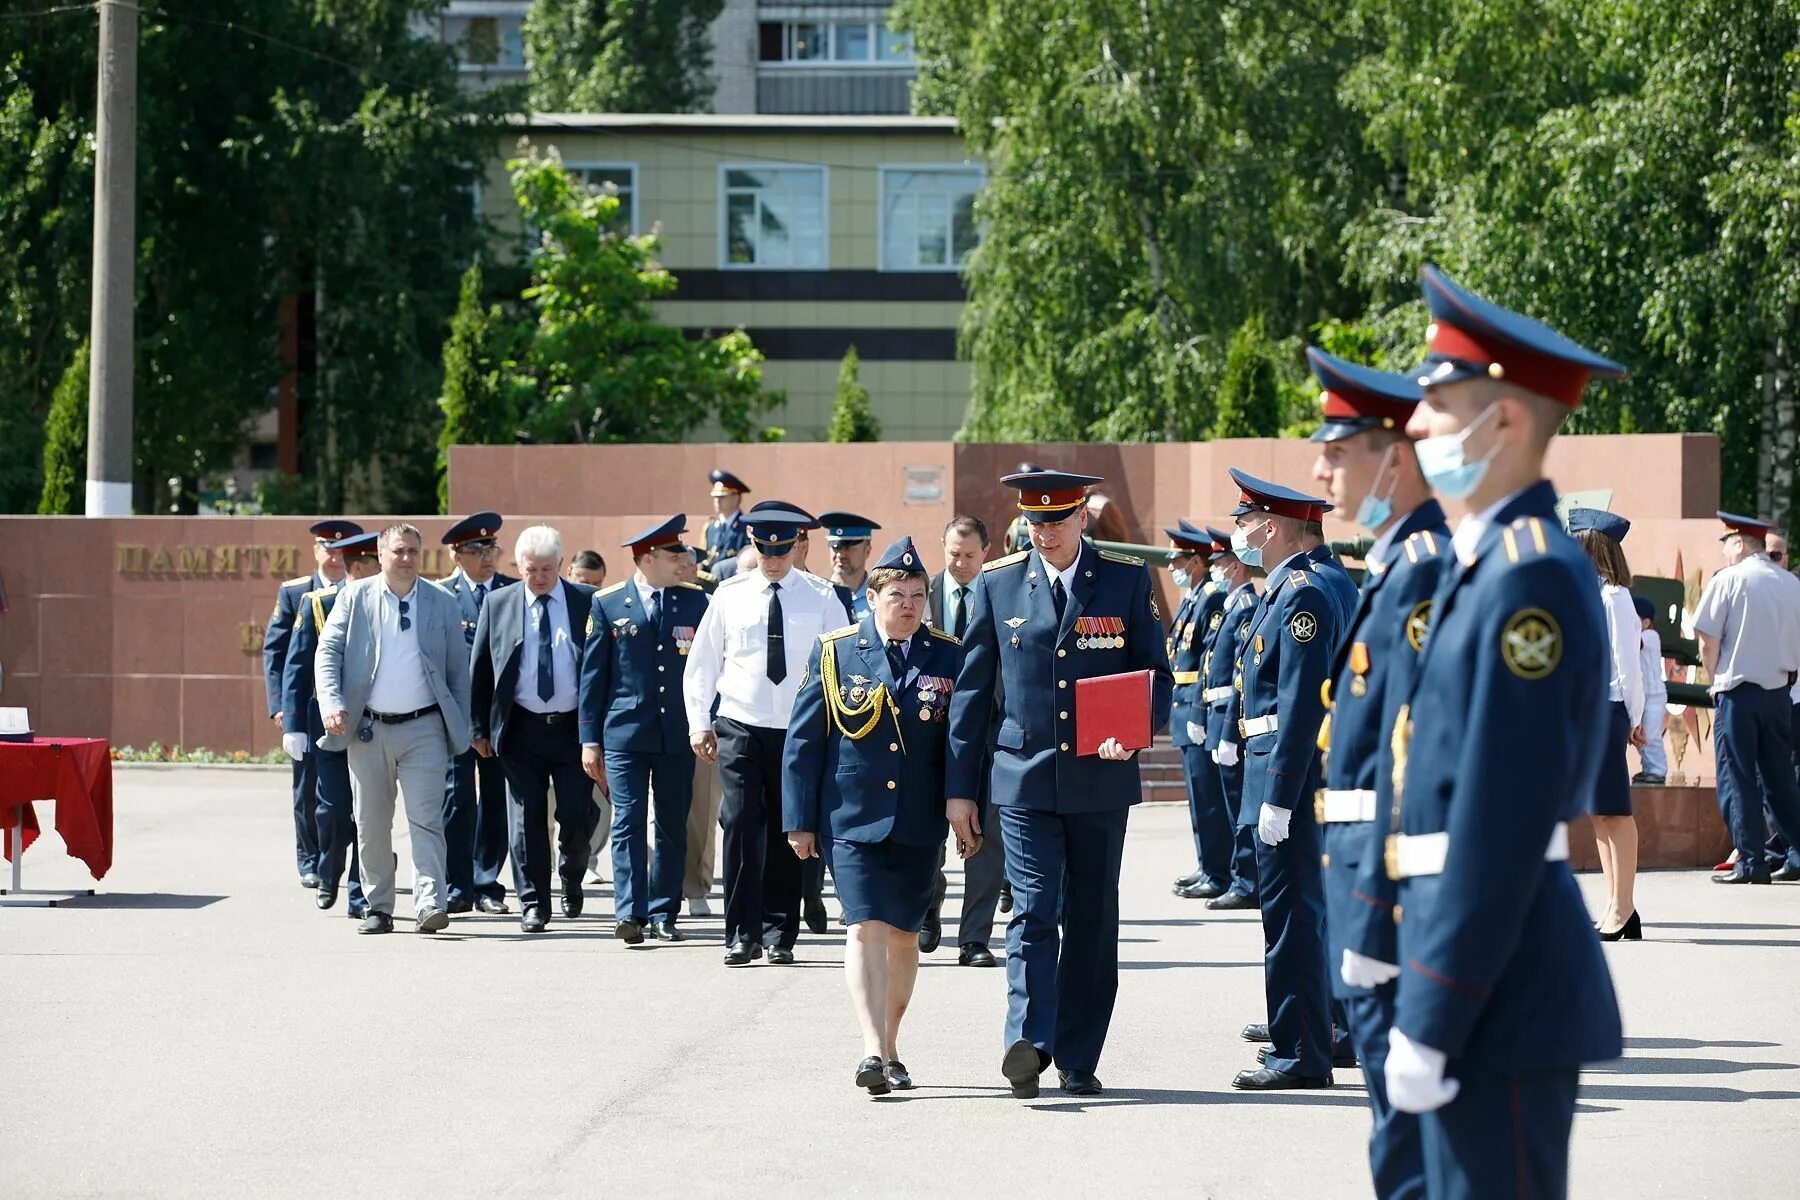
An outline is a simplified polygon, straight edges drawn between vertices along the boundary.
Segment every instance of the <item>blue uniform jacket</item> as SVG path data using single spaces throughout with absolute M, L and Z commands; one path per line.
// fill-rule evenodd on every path
M 326 584 L 317 590 L 302 593 L 291 629 L 283 667 L 280 705 L 283 733 L 322 733 L 322 721 L 317 713 L 313 667 L 320 636 L 340 590 L 339 585 Z
M 1231 713 L 1235 710 L 1236 665 L 1242 654 L 1242 647 L 1249 643 L 1249 631 L 1259 598 L 1253 585 L 1247 583 L 1228 593 L 1224 603 L 1220 627 L 1211 634 L 1202 662 L 1203 701 L 1206 707 L 1207 749 L 1216 750 L 1224 743 L 1241 741 Z M 1212 693 L 1216 699 L 1204 701 L 1205 693 Z M 1235 822 L 1237 814 L 1231 814 Z
M 1344 948 L 1385 963 L 1396 962 L 1396 928 L 1393 920 L 1394 886 L 1381 866 L 1382 840 L 1390 827 L 1391 777 L 1385 787 L 1379 767 L 1395 714 L 1409 692 L 1427 628 L 1443 555 L 1449 554 L 1450 536 L 1438 501 L 1428 500 L 1401 520 L 1382 561 L 1369 560 L 1350 625 L 1341 641 L 1332 666 L 1324 788 L 1334 791 L 1374 791 L 1374 821 L 1324 823 L 1322 798 L 1319 815 L 1323 836 L 1323 866 L 1331 965 L 1340 964 Z M 1334 991 L 1342 997 L 1352 991 L 1335 968 L 1332 973 Z
M 1242 812 L 1255 815 L 1263 804 L 1292 811 L 1303 803 L 1311 807 L 1319 760 L 1318 737 L 1325 712 L 1322 691 L 1336 646 L 1355 603 L 1355 587 L 1328 549 L 1321 547 L 1304 555 L 1293 555 L 1273 571 L 1251 620 L 1247 643 L 1239 647 L 1239 671 L 1231 704 L 1238 712 L 1245 777 Z M 1253 733 L 1258 725 L 1275 727 Z
M 993 804 L 1062 813 L 1109 811 L 1139 802 L 1141 790 L 1137 756 L 1123 763 L 1075 754 L 1075 684 L 1079 679 L 1139 670 L 1153 671 L 1151 731 L 1165 727 L 1171 708 L 1172 678 L 1149 574 L 1141 560 L 1100 550 L 1083 542 L 1060 623 L 1051 596 L 1052 576 L 1034 549 L 986 563 L 973 592 L 962 665 L 950 711 L 948 796 L 973 799 L 980 795 L 981 773 L 992 746 L 991 793 Z
M 457 601 L 462 614 L 462 626 L 466 641 L 472 647 L 474 643 L 479 610 L 476 600 L 475 586 L 460 567 L 448 576 L 435 582 L 440 586 L 450 591 Z M 514 584 L 520 580 L 497 571 L 488 582 L 489 591 Z
M 696 584 L 683 583 L 664 589 L 662 622 L 669 635 L 662 638 L 649 624 L 633 577 L 598 592 L 591 602 L 579 683 L 578 732 L 583 745 L 600 745 L 604 750 L 644 753 L 670 753 L 690 747 L 682 682 L 689 648 L 710 599 Z
M 812 832 L 824 838 L 866 843 L 889 841 L 910 845 L 941 844 L 949 828 L 945 816 L 946 719 L 961 658 L 960 644 L 949 634 L 923 625 L 909 643 L 906 680 L 896 680 L 872 616 L 821 637 L 813 648 L 792 711 L 783 754 L 782 809 L 784 830 Z M 872 712 L 862 715 L 843 712 L 867 706 L 879 686 L 883 696 Z M 825 690 L 835 684 L 835 705 Z
M 285 665 L 296 617 L 302 597 L 309 592 L 330 586 L 317 573 L 284 581 L 281 585 L 274 608 L 266 625 L 263 646 L 263 658 L 267 711 L 271 717 L 284 711 L 282 704 Z
M 1205 723 L 1202 668 L 1207 644 L 1222 623 L 1225 594 L 1221 587 L 1209 581 L 1200 588 L 1186 593 L 1170 629 L 1166 644 L 1172 667 L 1174 682 L 1170 723 L 1171 742 L 1177 749 L 1193 744 L 1185 728 L 1190 721 L 1201 725 Z
M 1591 563 L 1558 523 L 1553 486 L 1541 480 L 1509 500 L 1479 539 L 1472 562 L 1446 561 L 1434 600 L 1432 627 L 1394 749 L 1393 777 L 1402 794 L 1398 829 L 1408 835 L 1448 833 L 1443 870 L 1399 881 L 1399 966 L 1396 1026 L 1413 1039 L 1449 1054 L 1451 1077 L 1465 1071 L 1507 1073 L 1560 1068 L 1617 1057 L 1621 1052 L 1620 1021 L 1612 981 L 1568 862 L 1544 860 L 1555 826 L 1583 815 L 1592 792 L 1608 724 L 1609 639 Z
M 704 543 L 706 551 L 703 561 L 699 564 L 701 568 L 708 569 L 725 559 L 734 558 L 748 542 L 748 532 L 741 513 L 734 513 L 723 526 L 709 519 L 704 532 Z

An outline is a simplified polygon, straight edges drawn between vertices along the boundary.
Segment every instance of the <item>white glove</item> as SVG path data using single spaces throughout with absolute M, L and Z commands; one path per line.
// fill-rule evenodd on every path
M 1187 721 L 1186 726 L 1186 733 L 1192 743 L 1203 745 L 1205 741 L 1205 731 L 1203 726 L 1193 721 Z
M 1340 973 L 1345 985 L 1357 988 L 1374 988 L 1394 980 L 1400 974 L 1397 965 L 1386 963 L 1357 953 L 1345 948 Z
M 1292 814 L 1290 810 L 1280 809 L 1265 803 L 1260 806 L 1258 821 L 1258 835 L 1265 844 L 1272 847 L 1287 839 Z
M 1460 1082 L 1443 1077 L 1448 1057 L 1445 1053 L 1411 1040 L 1396 1026 L 1389 1032 L 1389 1051 L 1385 1067 L 1386 1088 L 1390 1102 L 1401 1111 L 1417 1114 L 1435 1110 L 1451 1102 L 1460 1090 Z
M 1220 765 L 1229 766 L 1236 765 L 1239 761 L 1239 752 L 1237 743 L 1224 742 L 1219 746 L 1216 756 L 1216 760 Z
M 307 736 L 302 732 L 284 733 L 282 740 L 282 749 L 295 761 L 301 761 L 305 755 L 307 744 Z

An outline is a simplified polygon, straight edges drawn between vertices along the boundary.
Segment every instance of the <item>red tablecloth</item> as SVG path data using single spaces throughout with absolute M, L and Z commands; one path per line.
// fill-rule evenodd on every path
M 113 812 L 111 762 L 108 742 L 102 739 L 62 738 L 37 738 L 30 742 L 0 742 L 0 855 L 10 856 L 10 838 L 5 836 L 19 815 L 23 818 L 22 846 L 30 847 L 41 831 L 31 801 L 53 800 L 55 827 L 72 856 L 86 863 L 94 879 L 102 879 L 113 862 Z

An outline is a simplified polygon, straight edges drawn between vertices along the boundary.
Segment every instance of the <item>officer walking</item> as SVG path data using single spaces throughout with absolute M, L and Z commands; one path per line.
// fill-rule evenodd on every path
M 1225 595 L 1219 628 L 1208 633 L 1201 664 L 1203 722 L 1207 756 L 1215 765 L 1228 823 L 1233 830 L 1229 886 L 1225 892 L 1206 901 L 1209 910 L 1259 909 L 1256 875 L 1255 813 L 1243 814 L 1244 771 L 1235 719 L 1231 715 L 1235 693 L 1236 664 L 1249 637 L 1251 620 L 1259 600 L 1255 585 L 1256 573 L 1233 551 L 1231 535 L 1208 525 L 1206 530 L 1216 551 L 1209 571 Z
M 750 540 L 742 512 L 742 497 L 751 490 L 731 472 L 715 468 L 709 473 L 710 491 L 715 516 L 708 521 L 704 534 L 704 553 L 697 564 L 700 570 L 721 581 L 736 572 L 736 556 Z
M 272 721 L 286 730 L 282 699 L 286 658 L 303 596 L 341 583 L 347 578 L 342 553 L 332 547 L 336 541 L 362 533 L 361 525 L 336 518 L 311 525 L 315 572 L 282 582 L 264 633 L 263 662 L 267 710 Z M 292 767 L 292 795 L 297 865 L 302 886 L 315 889 L 320 883 L 317 805 L 317 772 L 311 743 Z
M 1737 864 L 1712 879 L 1725 884 L 1764 884 L 1770 881 L 1764 806 L 1788 846 L 1800 845 L 1800 788 L 1793 771 L 1791 687 L 1800 668 L 1800 580 L 1769 560 L 1766 543 L 1775 526 L 1758 519 L 1719 512 L 1727 531 L 1721 539 L 1727 566 L 1709 580 L 1693 620 L 1717 709 L 1715 729 L 1719 793 L 1737 851 Z
M 1323 791 L 1315 799 L 1315 815 L 1320 824 L 1328 954 L 1334 996 L 1346 1010 L 1373 1117 L 1368 1149 L 1376 1194 L 1385 1200 L 1426 1195 L 1417 1117 L 1396 1111 L 1387 1100 L 1383 1074 L 1395 993 L 1394 886 L 1381 868 L 1377 816 L 1392 810 L 1391 775 L 1377 768 L 1397 711 L 1409 689 L 1430 621 L 1431 601 L 1450 539 L 1441 507 L 1426 487 L 1404 428 L 1422 392 L 1415 377 L 1381 373 L 1309 348 L 1307 355 L 1320 386 L 1324 420 L 1311 439 L 1321 447 L 1314 474 L 1339 510 L 1354 505 L 1356 523 L 1376 538 L 1367 554 L 1357 605 L 1331 665 Z
M 1243 1090 L 1318 1088 L 1332 1084 L 1333 1018 L 1324 935 L 1324 906 L 1317 819 L 1311 802 L 1320 778 L 1318 739 L 1324 712 L 1321 692 L 1338 639 L 1355 605 L 1356 588 L 1323 541 L 1321 520 L 1332 504 L 1232 469 L 1230 475 L 1241 491 L 1232 546 L 1239 557 L 1254 566 L 1270 563 L 1267 588 L 1249 622 L 1248 643 L 1240 649 L 1232 703 L 1243 748 L 1244 790 L 1240 821 L 1254 814 L 1257 835 L 1256 866 L 1265 945 L 1266 1028 L 1247 1027 L 1245 1039 L 1270 1041 L 1257 1069 L 1239 1072 L 1232 1085 Z
M 1417 1113 L 1428 1194 L 1565 1196 L 1568 1146 L 1580 1064 L 1618 1057 L 1621 1047 L 1619 1015 L 1607 966 L 1567 860 L 1567 823 L 1588 807 L 1607 727 L 1608 639 L 1592 565 L 1557 519 L 1555 490 L 1543 473 L 1545 452 L 1591 376 L 1620 378 L 1625 370 L 1536 322 L 1476 297 L 1427 266 L 1428 354 L 1419 376 L 1425 395 L 1407 426 L 1425 480 L 1460 518 L 1433 602 L 1430 628 L 1406 705 L 1396 712 L 1390 748 L 1394 794 L 1383 864 L 1398 883 L 1395 1015 L 1384 1073 L 1389 1101 L 1401 1111 Z
M 1141 560 L 1099 550 L 1081 538 L 1087 522 L 1086 490 L 1098 477 L 1058 471 L 1004 476 L 1029 524 L 1032 548 L 988 563 L 976 585 L 963 662 L 951 702 L 947 815 L 962 845 L 977 848 L 982 834 L 977 807 L 983 770 L 988 772 L 1016 908 L 1008 928 L 1006 1050 L 1000 1067 L 1016 1098 L 1036 1097 L 1041 1073 L 1054 1062 L 1066 1093 L 1095 1096 L 1102 1088 L 1095 1074 L 1117 992 L 1118 882 L 1128 811 L 1142 795 L 1135 753 L 1109 737 L 1094 758 L 1074 754 L 1076 685 L 1081 679 L 1138 670 L 1152 671 L 1151 728 L 1161 729 L 1169 717 L 1172 682 L 1151 580 Z
M 1183 594 L 1166 642 L 1174 679 L 1170 725 L 1171 742 L 1181 755 L 1197 862 L 1196 870 L 1175 880 L 1173 890 L 1178 897 L 1211 899 L 1229 888 L 1232 830 L 1216 765 L 1205 750 L 1202 666 L 1206 644 L 1222 625 L 1225 589 L 1210 578 L 1206 561 L 1216 549 L 1210 534 L 1179 519 L 1176 528 L 1164 527 L 1170 541 L 1172 574 Z
M 482 757 L 466 746 L 454 755 L 447 768 L 444 815 L 447 907 L 449 914 L 468 913 L 473 907 L 493 916 L 507 913 L 504 884 L 499 880 L 509 848 L 507 796 L 504 770 L 498 756 Z M 498 512 L 477 512 L 453 524 L 441 540 L 453 549 L 458 568 L 437 584 L 451 591 L 461 609 L 464 632 L 472 651 L 478 619 L 489 592 L 519 581 L 497 570 L 500 552 L 496 536 L 503 523 Z

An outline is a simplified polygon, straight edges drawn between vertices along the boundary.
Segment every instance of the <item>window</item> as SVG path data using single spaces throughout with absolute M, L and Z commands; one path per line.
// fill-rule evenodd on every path
M 824 269 L 827 259 L 827 235 L 825 218 L 826 174 L 823 167 L 795 166 L 725 166 L 720 168 L 723 193 L 721 263 L 722 267 Z
M 444 24 L 444 40 L 456 48 L 460 65 L 466 69 L 520 70 L 524 67 L 522 20 L 512 17 L 473 16 L 446 18 Z
M 906 166 L 881 168 L 881 266 L 884 271 L 926 271 L 959 269 L 980 240 L 980 228 L 974 213 L 975 198 L 985 179 L 981 167 L 950 167 Z
M 570 175 L 597 189 L 609 184 L 616 188 L 619 207 L 614 228 L 620 233 L 633 234 L 638 231 L 638 213 L 636 207 L 636 163 L 596 163 L 592 164 L 564 164 Z
M 764 22 L 759 27 L 759 61 L 773 64 L 821 66 L 910 66 L 915 62 L 912 34 L 891 32 L 879 21 L 834 22 Z

